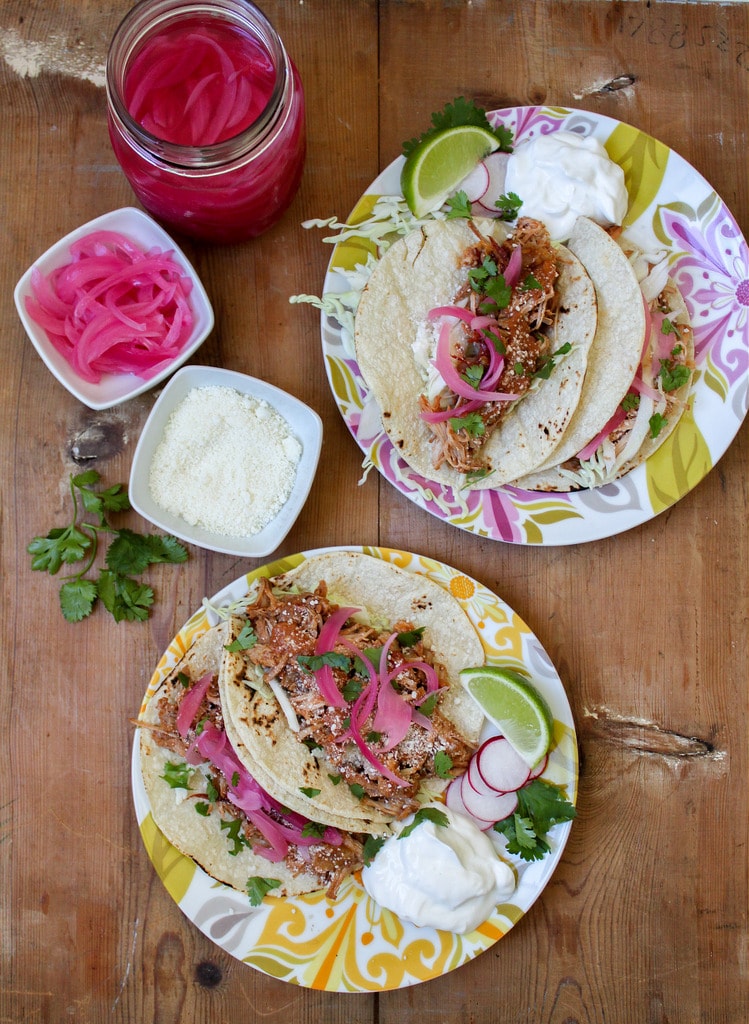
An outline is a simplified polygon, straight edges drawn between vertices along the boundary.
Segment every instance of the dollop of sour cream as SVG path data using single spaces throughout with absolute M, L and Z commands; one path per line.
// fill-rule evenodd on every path
M 604 147 L 597 139 L 566 131 L 538 136 L 517 146 L 507 161 L 505 191 L 516 193 L 523 202 L 519 214 L 540 220 L 547 226 L 553 241 L 562 242 L 568 240 L 578 216 L 586 216 L 602 226 L 621 225 L 629 204 L 623 169 L 611 160 Z
M 379 905 L 392 911 L 401 919 L 423 927 L 427 926 L 460 934 L 472 931 L 490 916 L 496 904 L 514 892 L 516 880 L 513 870 L 499 858 L 491 841 L 471 820 L 440 806 L 449 823 L 446 827 L 424 819 L 408 836 L 388 838 L 369 866 L 363 868 L 362 881 L 367 892 Z

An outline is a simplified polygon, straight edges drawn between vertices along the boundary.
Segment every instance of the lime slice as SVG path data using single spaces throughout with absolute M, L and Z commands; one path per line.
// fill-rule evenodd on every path
M 401 172 L 401 188 L 410 210 L 418 218 L 438 209 L 466 176 L 485 156 L 499 148 L 500 143 L 496 136 L 486 129 L 471 125 L 464 125 L 441 130 L 428 137 L 413 150 L 407 158 Z
M 483 666 L 463 670 L 460 674 L 463 685 L 482 709 L 489 720 L 496 726 L 531 769 L 540 762 L 549 749 L 553 728 L 553 716 L 545 700 L 523 675 L 513 670 L 496 666 Z

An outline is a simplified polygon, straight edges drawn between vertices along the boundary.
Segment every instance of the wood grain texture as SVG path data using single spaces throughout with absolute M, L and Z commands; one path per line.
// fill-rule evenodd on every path
M 215 303 L 216 326 L 199 359 L 257 375 L 296 394 L 321 414 L 325 429 L 322 466 L 305 509 L 278 555 L 327 544 L 382 543 L 443 559 L 497 591 L 535 631 L 560 671 L 576 717 L 581 751 L 580 813 L 559 868 L 536 905 L 500 943 L 466 967 L 427 985 L 379 996 L 339 996 L 293 988 L 249 969 L 218 949 L 184 918 L 156 876 L 142 847 L 129 796 L 130 721 L 162 649 L 200 602 L 256 563 L 193 551 L 187 565 L 151 571 L 157 602 L 148 624 L 115 624 L 101 613 L 74 627 L 60 619 L 55 582 L 29 570 L 26 543 L 66 517 L 68 473 L 92 465 L 111 483 L 127 479 L 135 443 L 155 396 L 151 393 L 106 413 L 86 411 L 53 380 L 27 342 L 11 301 L 14 283 L 33 259 L 61 235 L 100 213 L 134 201 L 109 147 L 100 75 L 109 40 L 128 0 L 7 0 L 0 9 L 0 122 L 3 126 L 0 318 L 0 472 L 2 622 L 0 712 L 6 724 L 0 744 L 6 782 L 0 801 L 0 1022 L 263 1022 L 267 1024 L 404 1024 L 408 1021 L 516 1024 L 738 1024 L 749 1019 L 747 900 L 747 742 L 749 715 L 747 628 L 747 428 L 695 491 L 653 521 L 620 537 L 570 548 L 519 547 L 480 540 L 433 519 L 372 474 L 360 487 L 361 456 L 334 405 L 321 363 L 317 312 L 285 301 L 290 293 L 319 291 L 329 252 L 300 222 L 309 217 L 346 214 L 372 179 L 445 102 L 464 93 L 492 107 L 540 102 L 588 109 L 632 123 L 673 147 L 713 184 L 748 235 L 749 10 L 744 4 L 518 0 L 316 0 L 263 2 L 299 68 L 307 94 L 308 160 L 301 190 L 284 220 L 264 238 L 225 250 L 183 241 Z

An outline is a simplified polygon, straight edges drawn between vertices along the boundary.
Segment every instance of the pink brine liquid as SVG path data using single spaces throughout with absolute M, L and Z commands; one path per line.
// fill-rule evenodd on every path
M 291 80 L 284 99 L 274 95 L 278 72 L 270 53 L 259 39 L 239 26 L 211 19 L 188 17 L 167 25 L 148 38 L 125 69 L 122 84 L 122 100 L 130 118 L 158 141 L 152 152 L 147 152 L 148 137 L 133 138 L 110 110 L 110 134 L 117 159 L 141 202 L 154 216 L 185 233 L 222 243 L 257 236 L 275 223 L 292 200 L 300 183 L 305 153 L 303 90 L 292 62 L 287 63 Z M 259 122 L 267 122 L 251 144 L 241 138 Z M 192 154 L 183 162 L 170 147 L 184 147 Z M 204 147 L 224 146 L 225 153 L 207 152 Z M 269 101 L 277 105 L 276 115 L 268 114 Z

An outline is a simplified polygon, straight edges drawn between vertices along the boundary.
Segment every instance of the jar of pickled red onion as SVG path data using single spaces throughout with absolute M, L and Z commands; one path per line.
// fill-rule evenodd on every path
M 265 15 L 249 0 L 141 0 L 122 20 L 111 42 L 106 69 L 109 133 L 115 155 L 138 199 L 154 217 L 180 233 L 216 242 L 236 242 L 259 235 L 276 223 L 291 202 L 299 186 L 305 157 L 304 98 L 299 76 L 278 35 Z

